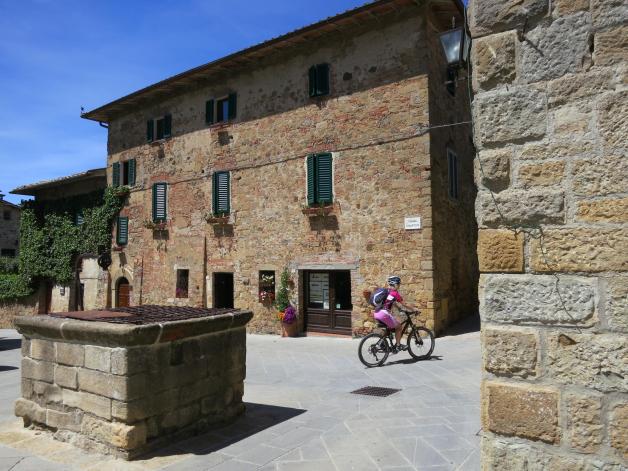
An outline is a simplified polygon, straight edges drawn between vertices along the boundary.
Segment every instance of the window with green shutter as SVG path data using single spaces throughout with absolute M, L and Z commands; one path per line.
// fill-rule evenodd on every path
M 120 186 L 120 164 L 119 162 L 115 162 L 112 166 L 112 187 L 116 187 Z
M 235 119 L 237 115 L 237 93 L 232 93 L 227 96 L 216 100 L 213 99 L 206 101 L 205 110 L 205 122 L 209 125 L 216 123 L 224 122 Z
M 116 186 L 120 185 L 134 186 L 136 182 L 136 159 L 130 159 L 130 160 L 118 163 L 117 172 L 117 179 L 118 185 L 114 185 Z M 114 174 L 116 171 L 114 167 Z
M 172 116 L 169 114 L 159 118 L 147 120 L 147 141 L 152 142 L 155 140 L 160 140 L 171 137 L 172 133 Z
M 330 71 L 329 64 L 324 63 L 311 66 L 308 73 L 309 79 L 309 93 L 310 97 L 314 97 L 328 95 L 330 91 Z
M 230 213 L 230 176 L 229 172 L 223 172 L 215 172 L 213 175 L 213 213 L 216 215 L 226 215 Z
M 308 205 L 332 204 L 333 200 L 333 166 L 331 153 L 321 153 L 307 156 L 307 177 Z
M 118 217 L 117 222 L 117 230 L 116 243 L 119 245 L 126 245 L 128 242 L 128 217 Z
M 75 225 L 78 226 L 82 225 L 84 222 L 84 218 L 82 210 L 80 210 L 76 212 L 75 217 Z
M 163 182 L 153 184 L 153 222 L 165 222 L 167 218 L 167 183 Z

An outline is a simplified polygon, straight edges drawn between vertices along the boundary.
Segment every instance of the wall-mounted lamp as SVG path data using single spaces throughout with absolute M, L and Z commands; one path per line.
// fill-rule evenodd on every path
M 444 51 L 447 62 L 447 81 L 446 83 L 447 89 L 451 95 L 455 95 L 456 82 L 458 74 L 458 69 L 467 64 L 470 47 L 470 38 L 464 27 L 458 27 L 442 33 L 438 36 Z

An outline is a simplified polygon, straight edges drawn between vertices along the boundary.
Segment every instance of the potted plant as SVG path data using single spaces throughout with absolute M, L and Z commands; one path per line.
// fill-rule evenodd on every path
M 143 224 L 145 228 L 150 229 L 154 231 L 163 231 L 167 230 L 167 222 L 165 221 L 157 221 L 157 222 L 150 220 L 145 220 Z
M 289 289 L 290 277 L 287 269 L 284 269 L 281 275 L 279 287 L 275 301 L 275 306 L 278 311 L 278 317 L 281 322 L 282 328 L 282 337 L 295 337 L 297 334 L 298 325 L 297 320 L 297 310 L 290 304 L 289 295 Z

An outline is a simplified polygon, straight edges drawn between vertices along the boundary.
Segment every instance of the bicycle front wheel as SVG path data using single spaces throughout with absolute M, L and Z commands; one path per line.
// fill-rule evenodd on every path
M 364 337 L 360 343 L 358 353 L 360 361 L 367 367 L 373 367 L 382 365 L 386 360 L 389 354 L 388 344 L 385 336 L 375 333 L 371 333 Z
M 435 346 L 435 341 L 433 332 L 425 327 L 415 326 L 408 335 L 407 340 L 408 351 L 412 357 L 419 360 L 428 359 L 431 355 Z

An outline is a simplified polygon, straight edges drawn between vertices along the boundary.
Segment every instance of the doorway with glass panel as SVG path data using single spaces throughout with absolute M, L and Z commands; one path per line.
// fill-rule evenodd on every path
M 304 272 L 305 326 L 305 331 L 312 332 L 351 335 L 352 331 L 351 324 L 352 303 L 351 298 L 351 279 L 349 270 L 335 270 L 333 271 L 308 271 Z

